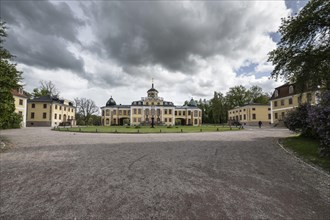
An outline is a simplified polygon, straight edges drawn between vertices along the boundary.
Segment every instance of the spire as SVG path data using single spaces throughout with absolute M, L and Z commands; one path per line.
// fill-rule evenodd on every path
M 154 79 L 152 77 L 152 88 L 154 88 Z

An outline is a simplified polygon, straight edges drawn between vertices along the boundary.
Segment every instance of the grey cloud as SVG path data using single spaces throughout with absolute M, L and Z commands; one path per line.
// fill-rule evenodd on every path
M 78 42 L 76 36 L 78 27 L 85 23 L 73 16 L 73 12 L 66 3 L 53 4 L 47 1 L 5 1 L 1 3 L 1 11 L 2 19 L 7 22 L 8 30 L 8 36 L 5 43 L 5 46 L 12 54 L 16 55 L 16 61 L 30 66 L 34 66 L 49 69 L 67 69 L 76 72 L 84 72 L 84 63 L 82 59 L 77 57 L 67 49 L 69 42 Z
M 243 49 L 248 47 L 249 41 L 253 40 L 254 35 L 250 33 L 256 31 L 257 27 L 256 23 L 257 17 L 249 17 L 249 13 L 253 10 L 253 3 L 236 2 L 232 3 L 228 2 L 193 2 L 186 8 L 185 2 L 101 2 L 93 3 L 91 7 L 94 23 L 94 32 L 102 44 L 103 48 L 108 52 L 108 56 L 115 59 L 123 66 L 131 65 L 135 66 L 144 65 L 152 65 L 159 64 L 172 71 L 192 72 L 197 64 L 189 58 L 192 54 L 203 58 L 207 58 L 218 54 L 231 57 L 236 57 Z
M 1 18 L 5 20 L 9 25 L 13 25 L 22 28 L 28 28 L 29 30 L 33 30 L 41 34 L 48 36 L 56 36 L 74 42 L 78 41 L 76 37 L 79 26 L 83 26 L 85 22 L 78 18 L 74 16 L 74 13 L 66 3 L 62 2 L 57 4 L 53 4 L 48 1 L 2 1 L 1 4 Z

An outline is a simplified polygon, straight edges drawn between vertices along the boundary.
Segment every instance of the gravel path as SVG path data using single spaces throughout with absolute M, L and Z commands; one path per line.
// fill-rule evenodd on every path
M 0 133 L 14 143 L 15 147 L 0 155 L 0 219 L 152 219 L 325 219 L 330 219 L 330 178 L 296 159 L 279 147 L 276 142 L 277 138 L 290 135 L 289 131 L 282 129 L 250 129 L 234 132 L 184 134 L 87 134 L 55 132 L 45 128 L 26 128 L 18 130 L 7 130 Z

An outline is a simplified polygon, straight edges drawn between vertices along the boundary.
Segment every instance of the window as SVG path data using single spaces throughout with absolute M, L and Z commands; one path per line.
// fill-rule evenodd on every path
M 147 103 L 146 101 L 146 105 L 149 105 L 148 101 Z
M 107 118 L 106 120 L 106 124 L 109 124 L 109 119 Z
M 293 91 L 293 87 L 292 84 L 289 88 L 289 94 L 292 94 L 294 90 Z
M 242 112 L 241 108 L 239 111 L 240 112 Z
M 136 114 L 137 113 L 136 109 L 133 109 L 133 114 Z
M 66 111 L 66 107 L 64 107 L 64 111 Z
M 188 115 L 190 116 L 191 115 L 191 111 L 188 111 Z
M 291 105 L 293 102 L 292 98 L 289 98 L 289 104 Z
M 270 109 L 272 108 L 268 108 L 268 111 L 272 110 Z
M 274 101 L 274 106 L 277 107 L 277 101 Z
M 57 114 L 55 113 L 54 115 L 54 119 L 57 119 Z
M 254 119 L 256 119 L 256 114 L 252 114 L 252 119 L 256 120 Z
M 185 111 L 183 111 L 183 116 L 185 116 Z
M 43 115 L 43 119 L 47 118 L 47 113 L 44 112 Z
M 72 113 L 74 109 L 72 107 L 71 111 Z
M 31 106 L 33 108 L 35 108 L 35 104 L 33 102 Z
M 47 108 L 47 104 L 43 104 L 43 108 Z
M 246 120 L 246 116 L 245 113 L 243 118 L 245 119 L 243 120 Z
M 246 109 L 243 109 L 243 111 L 246 111 Z
M 23 105 L 23 100 L 21 99 L 19 99 L 19 105 Z
M 278 94 L 278 90 L 275 90 L 275 95 L 274 93 L 275 97 L 278 97 L 279 93 Z
M 278 119 L 278 113 L 275 113 L 274 117 L 276 118 L 274 119 Z
M 297 100 L 299 105 L 300 103 L 301 105 L 302 100 L 302 96 L 300 96 L 302 95 L 298 96 Z
M 194 112 L 194 117 L 198 117 L 198 111 L 196 109 Z
M 165 118 L 165 122 L 167 122 L 167 118 Z
M 164 114 L 167 114 L 167 109 L 165 109 L 164 112 Z
M 119 115 L 122 115 L 122 110 L 120 110 L 118 111 Z
M 253 111 L 255 111 L 255 108 L 252 108 Z
M 141 122 L 141 118 L 138 118 L 138 122 Z
M 113 115 L 116 115 L 117 112 L 115 111 L 117 110 L 113 110 Z
M 157 115 L 159 116 L 161 114 L 160 109 L 157 109 Z
M 285 112 L 283 112 L 281 113 L 282 119 L 285 117 Z
M 169 122 L 172 122 L 172 118 L 169 118 Z
M 271 114 L 268 114 L 268 118 L 270 121 L 271 117 Z
M 179 116 L 181 116 L 181 111 L 179 111 Z
M 196 118 L 194 121 L 194 124 L 197 124 L 198 122 Z
M 136 122 L 136 118 L 133 118 L 133 121 Z
M 110 110 L 108 108 L 106 111 L 106 116 L 110 116 Z
M 283 106 L 285 102 L 285 100 L 281 100 L 281 106 Z
M 126 110 L 123 110 L 123 115 L 126 115 Z
M 242 115 L 239 116 L 240 120 L 242 120 Z
M 59 120 L 61 120 L 61 114 L 59 114 Z
M 55 109 L 57 109 L 57 105 L 55 105 Z
M 176 116 L 178 114 L 176 110 L 175 113 Z
M 59 110 L 62 110 L 62 106 L 61 107 L 60 105 Z
M 138 109 L 138 114 L 141 114 L 141 109 Z
M 34 119 L 35 115 L 35 113 L 33 112 L 31 112 L 31 119 Z
M 169 114 L 172 114 L 172 110 L 170 108 L 169 110 Z

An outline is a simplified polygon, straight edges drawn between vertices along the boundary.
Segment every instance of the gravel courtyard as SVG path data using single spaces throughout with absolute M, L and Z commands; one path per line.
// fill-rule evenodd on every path
M 0 156 L 0 219 L 155 219 L 330 219 L 330 180 L 329 176 L 308 166 L 286 152 L 276 144 L 278 138 L 290 135 L 289 131 L 282 129 L 249 129 L 233 132 L 182 134 L 86 134 L 51 131 L 47 128 L 25 128 L 18 130 L 10 130 L 0 131 L 2 136 L 6 137 L 13 142 L 15 146 Z

